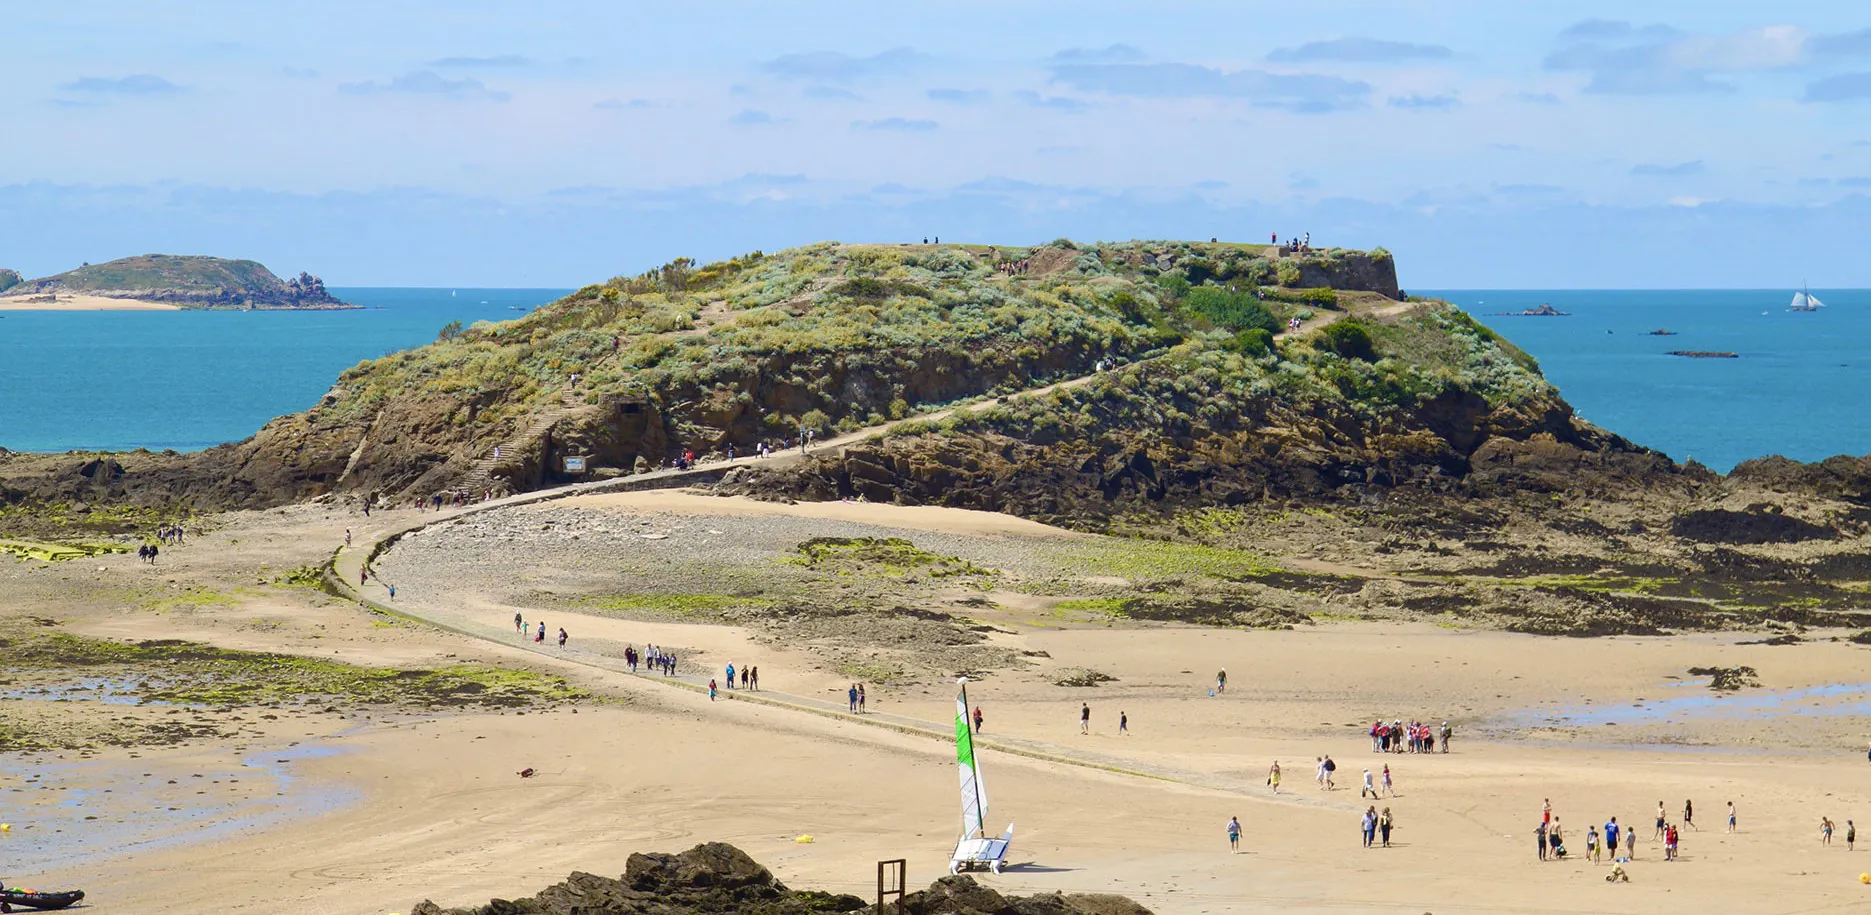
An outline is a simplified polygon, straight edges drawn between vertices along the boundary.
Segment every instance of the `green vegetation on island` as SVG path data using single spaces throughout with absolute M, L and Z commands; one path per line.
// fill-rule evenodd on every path
M 0 295 L 23 296 L 84 295 L 164 303 L 189 308 L 335 309 L 352 307 L 330 295 L 321 278 L 305 273 L 284 281 L 257 261 L 226 259 L 208 256 L 151 254 L 86 265 L 51 277 L 23 280 L 9 270 L 0 274 Z

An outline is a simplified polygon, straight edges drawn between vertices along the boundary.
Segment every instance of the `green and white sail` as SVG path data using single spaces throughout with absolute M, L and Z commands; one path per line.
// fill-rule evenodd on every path
M 966 691 L 966 678 L 962 678 L 956 706 L 955 725 L 962 806 L 963 838 L 986 836 L 985 821 L 987 810 L 987 795 L 973 747 L 969 708 Z

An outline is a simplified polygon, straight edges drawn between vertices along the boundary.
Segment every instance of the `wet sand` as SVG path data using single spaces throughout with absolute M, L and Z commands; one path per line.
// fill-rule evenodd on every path
M 1870 900 L 1871 852 L 1819 846 L 1818 818 L 1871 820 L 1863 719 L 1844 691 L 1797 692 L 1865 681 L 1869 649 L 1840 642 L 1742 646 L 1753 634 L 1579 640 L 1452 630 L 1426 624 L 1331 622 L 1281 633 L 1033 618 L 1030 608 L 1007 607 L 990 643 L 1036 653 L 1029 668 L 988 672 L 969 687 L 988 720 L 981 753 L 995 821 L 1017 824 L 1010 871 L 982 881 L 1020 893 L 1051 889 L 1124 892 L 1160 913 L 1309 912 L 1847 911 Z M 877 859 L 908 857 L 913 884 L 941 874 L 957 827 L 949 683 L 868 687 L 869 717 L 844 715 L 840 678 L 805 653 L 731 626 L 608 618 L 556 609 L 544 618 L 578 633 L 565 651 L 511 637 L 511 605 L 462 580 L 457 591 L 400 596 L 398 604 L 493 640 L 381 620 L 326 596 L 262 588 L 231 606 L 162 612 L 53 601 L 65 628 L 115 638 L 189 638 L 369 663 L 420 663 L 472 658 L 555 671 L 613 700 L 541 713 L 468 712 L 419 719 L 346 716 L 347 732 L 320 741 L 342 752 L 290 764 L 297 781 L 276 791 L 356 791 L 356 804 L 190 844 L 164 846 L 11 876 L 33 885 L 85 887 L 97 911 L 400 913 L 424 897 L 452 906 L 526 894 L 576 870 L 620 874 L 629 853 L 729 840 L 792 884 L 870 895 Z M 414 519 L 406 512 L 361 516 L 305 508 L 232 517 L 223 530 L 166 553 L 158 571 L 122 556 L 10 575 L 0 606 L 16 614 L 89 581 L 97 594 L 199 580 L 232 580 L 329 554 L 349 526 L 361 537 Z M 1448 755 L 1373 755 L 1364 730 L 1375 717 L 1452 721 L 1457 737 Z M 1363 850 L 1357 834 L 1359 771 L 1389 763 L 1396 779 L 1394 848 Z M 1585 828 L 1613 816 L 1639 830 L 1630 884 L 1608 885 L 1583 857 Z M 613 651 L 646 641 L 685 645 L 697 667 L 684 686 L 617 671 Z M 691 686 L 715 664 L 758 662 L 768 704 L 729 693 L 713 704 Z M 679 505 L 666 498 L 591 508 L 722 517 L 792 508 L 718 500 Z M 1664 864 L 1650 827 L 1658 799 L 1676 821 L 1691 798 L 1702 830 L 1685 830 L 1682 861 Z M 1744 664 L 1759 669 L 1762 687 L 1717 700 L 1686 669 Z M 163 798 L 121 775 L 129 750 L 103 750 L 97 776 L 59 774 L 167 807 Z M 41 804 L 6 840 L 23 853 L 45 829 L 90 829 L 76 811 Z M 1537 862 L 1531 832 L 1548 797 L 1568 834 L 1572 860 Z M 872 510 L 861 522 L 957 534 L 973 520 Z M 1118 679 L 1093 689 L 1052 686 L 1047 675 L 1061 667 L 1094 668 Z M 1329 752 L 1339 763 L 1336 792 L 1313 785 L 1313 759 Z M 227 766 L 248 755 L 249 739 L 197 749 Z M 1246 825 L 1243 854 L 1229 855 L 1223 828 L 1231 815 Z M 1741 831 L 1722 832 L 1725 801 L 1738 802 Z M 552 586 L 553 557 L 540 555 L 534 587 Z M 1277 797 L 1264 782 L 1276 758 L 1285 772 Z M 1093 708 L 1092 734 L 1077 733 L 1081 702 Z M 1218 667 L 1230 671 L 1227 691 L 1208 696 Z M 1131 734 L 1115 733 L 1118 712 L 1128 713 Z

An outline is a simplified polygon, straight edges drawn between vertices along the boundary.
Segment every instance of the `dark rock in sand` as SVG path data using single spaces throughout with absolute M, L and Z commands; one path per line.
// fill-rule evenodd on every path
M 481 907 L 444 909 L 427 900 L 411 909 L 411 915 L 814 915 L 871 910 L 871 903 L 852 895 L 788 889 L 737 847 L 722 843 L 706 843 L 676 855 L 656 853 L 630 855 L 623 875 L 616 879 L 580 872 L 532 897 L 513 900 L 496 899 Z M 893 911 L 897 915 L 1150 915 L 1149 910 L 1124 897 L 1101 894 L 1042 894 L 1029 897 L 1007 897 L 965 875 L 941 878 L 927 889 L 908 894 Z

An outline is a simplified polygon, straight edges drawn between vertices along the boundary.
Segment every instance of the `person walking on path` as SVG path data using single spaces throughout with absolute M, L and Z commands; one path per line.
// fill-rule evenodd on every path
M 1129 736 L 1127 713 L 1120 711 L 1119 733 L 1123 736 Z
M 1271 765 L 1267 779 L 1267 783 L 1274 794 L 1278 794 L 1281 777 L 1281 770 L 1277 759 Z
M 857 701 L 859 713 L 867 713 L 867 695 L 865 685 L 861 683 L 858 686 Z
M 1374 798 L 1378 797 L 1378 793 L 1373 782 L 1373 775 L 1367 767 L 1362 774 L 1361 799 L 1367 796 Z
M 759 691 L 759 685 L 758 668 L 755 666 L 749 669 L 748 677 L 751 684 L 751 689 L 755 691 Z
M 1335 790 L 1334 775 L 1336 768 L 1336 762 L 1327 754 L 1323 761 L 1325 789 L 1329 791 Z
M 735 668 L 731 661 L 725 666 L 725 673 L 726 685 L 728 689 L 735 689 Z
M 1089 732 L 1089 723 L 1091 715 L 1088 703 L 1083 703 L 1081 710 L 1080 721 L 1081 727 L 1080 731 L 1081 735 L 1087 735 Z
M 1727 802 L 1727 833 L 1734 833 L 1736 830 L 1736 811 L 1734 801 Z
M 1378 821 L 1378 827 L 1383 847 L 1390 848 L 1390 838 L 1391 832 L 1394 827 L 1394 821 L 1390 810 L 1387 806 L 1382 812 Z
M 854 682 L 848 689 L 849 712 L 856 713 L 858 710 L 858 690 L 857 686 Z
M 1374 806 L 1367 808 L 1361 819 L 1361 829 L 1363 840 L 1363 844 L 1366 849 L 1370 848 L 1374 843 L 1377 825 L 1377 815 Z
M 1686 800 L 1684 805 L 1683 818 L 1683 825 L 1698 830 L 1700 828 L 1693 823 L 1693 805 L 1692 800 Z
M 1381 781 L 1381 790 L 1392 797 L 1396 797 L 1391 771 L 1389 766 L 1386 764 L 1382 766 Z
M 741 688 L 745 690 L 750 688 L 750 683 L 751 667 L 743 667 L 740 672 L 741 680 Z
M 715 679 L 711 678 L 708 684 L 708 694 L 711 702 L 717 701 L 717 683 Z
M 557 645 L 562 648 L 566 646 L 569 636 L 565 628 L 560 627 L 557 632 Z
M 534 641 L 537 643 L 543 643 L 545 639 L 547 628 L 545 623 L 541 620 Z
M 1239 842 L 1242 828 L 1237 817 L 1231 817 L 1227 827 L 1227 831 L 1228 839 L 1230 844 L 1231 852 L 1238 852 L 1239 848 Z
M 522 613 L 516 612 L 514 616 L 514 621 L 516 629 L 516 632 L 524 633 L 524 621 Z
M 978 705 L 974 708 L 972 716 L 975 734 L 979 734 L 983 728 L 984 718 L 981 707 Z
M 388 584 L 387 587 L 388 598 L 394 601 L 396 590 L 396 586 L 393 584 Z

